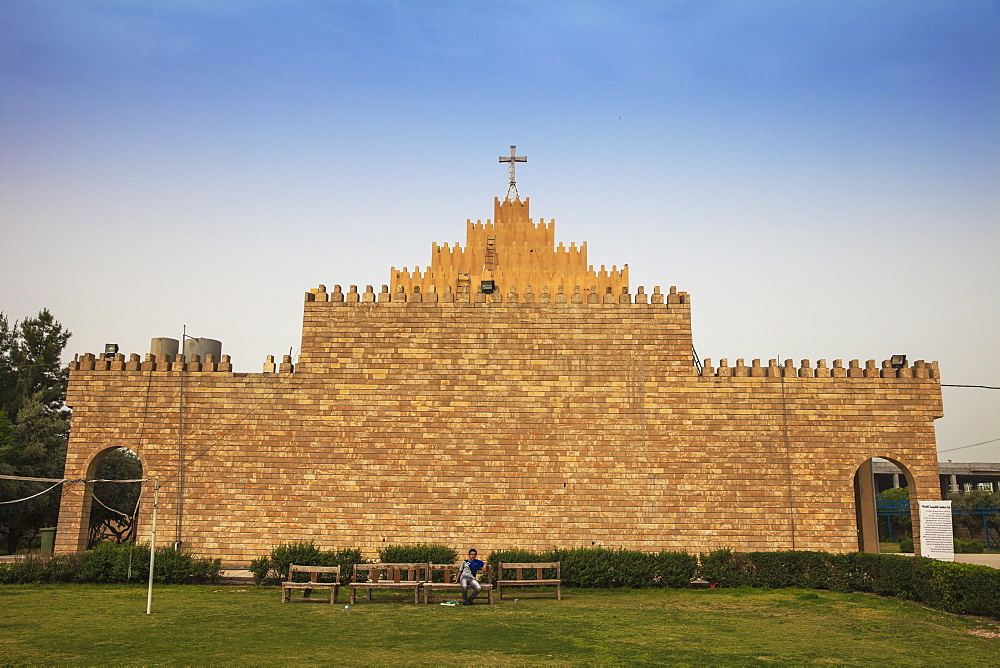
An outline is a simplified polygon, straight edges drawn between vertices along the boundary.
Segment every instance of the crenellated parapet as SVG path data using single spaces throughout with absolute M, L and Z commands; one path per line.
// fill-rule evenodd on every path
M 69 365 L 70 371 L 150 371 L 233 372 L 230 355 L 222 355 L 220 359 L 211 354 L 205 355 L 203 360 L 200 355 L 161 355 L 147 354 L 141 359 L 139 354 L 131 353 L 126 361 L 125 355 L 121 353 L 109 356 L 87 353 L 75 356 Z
M 594 286 L 602 292 L 609 288 L 616 293 L 628 285 L 628 266 L 607 268 L 603 264 L 598 271 L 587 260 L 587 243 L 555 243 L 555 220 L 540 219 L 537 223 L 529 216 L 529 200 L 494 199 L 494 219 L 466 221 L 466 245 L 432 244 L 431 264 L 421 271 L 419 267 L 391 269 L 390 287 L 393 293 L 400 287 L 408 291 L 418 286 L 452 286 L 458 292 L 461 288 L 476 287 L 485 280 L 501 285 Z
M 136 353 L 129 354 L 127 360 L 125 354 L 119 353 L 112 356 L 98 355 L 92 353 L 76 354 L 69 364 L 69 370 L 82 372 L 97 371 L 215 372 L 233 373 L 233 366 L 229 355 L 223 355 L 217 360 L 214 354 L 202 356 L 195 354 L 186 356 L 182 354 L 173 355 L 165 354 L 158 355 L 149 353 L 142 358 Z M 291 372 L 295 370 L 290 355 L 284 355 L 282 363 L 274 364 L 274 355 L 269 355 L 264 365 L 263 372 Z
M 828 366 L 826 359 L 818 359 L 814 368 L 809 359 L 802 359 L 797 367 L 792 359 L 786 359 L 783 364 L 779 364 L 777 359 L 770 359 L 767 365 L 763 366 L 760 359 L 754 359 L 748 367 L 742 358 L 737 359 L 735 366 L 730 366 L 727 358 L 719 359 L 719 366 L 713 366 L 711 359 L 706 358 L 702 364 L 701 376 L 718 377 L 849 378 L 899 378 L 940 379 L 938 361 L 928 363 L 923 360 L 917 360 L 911 366 L 905 365 L 895 369 L 890 360 L 885 360 L 878 366 L 874 360 L 867 360 L 863 368 L 857 359 L 850 360 L 846 368 L 841 359 L 833 360 L 832 366 Z
M 522 288 L 510 285 L 505 292 L 499 286 L 491 293 L 446 285 L 440 292 L 435 284 L 424 288 L 416 284 L 408 288 L 402 285 L 391 291 L 389 285 L 382 285 L 379 292 L 375 292 L 373 286 L 367 284 L 363 292 L 355 285 L 350 285 L 346 293 L 339 284 L 328 292 L 324 284 L 305 293 L 305 302 L 324 302 L 339 305 L 375 303 L 404 304 L 451 304 L 458 303 L 491 304 L 501 303 L 516 304 L 550 304 L 607 305 L 640 304 L 661 305 L 685 308 L 690 306 L 690 295 L 686 292 L 678 292 L 676 286 L 671 286 L 667 294 L 662 293 L 660 286 L 654 286 L 652 294 L 647 294 L 643 286 L 639 286 L 633 295 L 626 286 L 617 291 L 609 287 L 602 288 L 594 285 L 584 288 L 578 286 L 568 289 L 562 285 L 536 287 L 528 284 Z

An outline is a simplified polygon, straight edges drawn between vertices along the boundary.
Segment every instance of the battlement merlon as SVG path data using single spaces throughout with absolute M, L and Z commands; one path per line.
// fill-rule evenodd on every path
M 164 354 L 158 355 L 147 353 L 143 360 L 138 353 L 130 353 L 127 360 L 123 353 L 117 353 L 110 357 L 91 353 L 75 354 L 69 365 L 70 372 L 114 371 L 131 372 L 219 373 L 234 373 L 230 355 L 222 355 L 218 361 L 213 354 L 205 355 L 204 360 L 197 354 L 186 356 L 182 354 L 174 355 Z M 284 355 L 281 363 L 275 364 L 273 355 L 268 355 L 263 366 L 263 373 L 292 372 L 295 366 L 290 355 Z
M 305 293 L 305 303 L 327 303 L 333 306 L 346 306 L 360 304 L 385 304 L 398 306 L 408 304 L 452 304 L 456 303 L 489 304 L 503 303 L 516 304 L 549 304 L 619 306 L 628 304 L 668 307 L 674 309 L 690 310 L 690 295 L 686 292 L 678 292 L 676 286 L 671 286 L 667 294 L 662 294 L 660 286 L 654 286 L 652 294 L 647 294 L 643 286 L 639 286 L 635 294 L 631 294 L 626 286 L 617 292 L 611 287 L 590 286 L 583 288 L 578 285 L 568 289 L 565 285 L 510 286 L 505 291 L 500 284 L 493 293 L 487 293 L 479 289 L 456 290 L 450 285 L 446 285 L 441 292 L 435 284 L 423 288 L 417 285 L 409 289 L 401 284 L 391 291 L 389 285 L 382 285 L 380 292 L 375 292 L 373 286 L 367 285 L 362 293 L 356 285 L 350 285 L 346 293 L 338 284 L 329 292 L 324 284 Z
M 890 360 L 884 360 L 879 367 L 874 360 L 867 360 L 863 369 L 858 359 L 851 360 L 845 368 L 842 359 L 834 359 L 832 367 L 827 366 L 827 359 L 818 359 L 814 368 L 809 359 L 802 359 L 797 367 L 792 359 L 787 359 L 780 365 L 777 359 L 770 359 L 767 366 L 762 366 L 760 359 L 753 359 L 750 366 L 746 365 L 743 358 L 737 359 L 735 366 L 729 366 L 727 357 L 720 359 L 717 367 L 713 366 L 711 358 L 705 358 L 700 375 L 704 377 L 729 378 L 860 378 L 925 379 L 941 381 L 938 361 L 929 362 L 918 360 L 911 365 L 903 365 L 898 368 L 894 367 Z
M 400 270 L 393 266 L 390 275 L 390 292 L 395 293 L 400 286 L 409 292 L 418 286 L 436 285 L 440 289 L 449 284 L 457 290 L 477 285 L 482 281 L 493 281 L 499 285 L 533 285 L 596 286 L 600 291 L 610 288 L 616 293 L 629 286 L 628 265 L 595 271 L 588 259 L 588 246 L 586 242 L 557 243 L 555 239 L 555 221 L 542 219 L 536 223 L 530 216 L 530 200 L 494 198 L 494 219 L 466 221 L 466 244 L 431 243 L 431 265 L 422 271 L 416 266 L 412 272 L 406 267 Z

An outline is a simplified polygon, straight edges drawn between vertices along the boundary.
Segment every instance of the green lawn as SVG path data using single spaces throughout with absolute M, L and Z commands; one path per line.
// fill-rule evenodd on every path
M 318 602 L 282 604 L 277 588 L 202 586 L 159 586 L 154 590 L 153 615 L 145 615 L 146 591 L 140 587 L 101 585 L 29 585 L 0 587 L 0 665 L 56 664 L 285 665 L 407 665 L 686 664 L 799 664 L 816 662 L 846 665 L 996 665 L 1000 650 L 1000 624 L 927 610 L 912 604 L 865 595 L 797 590 L 567 590 L 561 603 L 553 598 L 522 598 L 495 606 L 453 607 L 414 605 L 379 591 L 374 602 L 360 602 L 345 611 L 345 592 L 339 605 Z

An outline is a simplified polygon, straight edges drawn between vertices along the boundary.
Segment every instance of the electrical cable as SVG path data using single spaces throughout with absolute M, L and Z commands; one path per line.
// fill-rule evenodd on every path
M 0 501 L 0 505 L 19 503 L 38 497 L 50 491 L 63 484 L 92 483 L 100 482 L 121 483 L 127 483 L 144 482 L 151 479 L 112 480 L 100 479 L 55 479 L 0 475 L 0 479 L 11 480 L 26 482 L 53 482 L 54 484 L 41 492 L 24 498 L 7 501 Z
M 41 492 L 35 494 L 31 496 L 19 499 L 8 501 L 0 501 L 0 505 L 12 504 L 17 503 L 24 502 L 42 495 L 61 485 L 67 481 L 60 481 L 46 489 Z
M 257 409 L 275 393 L 283 384 L 287 380 L 295 374 L 292 371 L 279 376 L 278 382 L 274 386 L 260 401 L 247 411 L 212 443 L 189 459 L 184 463 L 183 467 L 172 475 L 162 480 L 161 485 L 175 478 L 192 463 L 198 460 L 202 456 L 220 443 L 223 439 L 252 414 L 255 414 Z M 300 352 L 296 350 L 296 355 Z
M 92 499 L 102 506 L 108 510 L 116 513 L 125 517 L 129 517 L 131 516 L 123 512 L 110 507 L 103 502 L 97 497 L 92 493 L 91 495 Z
M 950 452 L 978 446 L 1000 441 L 1000 437 L 978 443 L 946 449 L 938 450 L 939 454 L 940 453 Z

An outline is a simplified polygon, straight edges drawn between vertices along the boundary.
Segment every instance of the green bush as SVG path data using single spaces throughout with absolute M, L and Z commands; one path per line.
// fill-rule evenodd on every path
M 251 560 L 249 568 L 253 576 L 255 584 L 262 584 L 269 580 L 278 581 L 286 579 L 291 564 L 314 566 L 341 566 L 340 582 L 344 584 L 350 582 L 353 575 L 353 564 L 366 563 L 357 548 L 329 551 L 320 550 L 312 541 L 301 541 L 279 545 L 271 550 L 270 555 Z M 304 582 L 309 579 L 309 575 L 300 573 L 295 576 L 296 581 Z M 318 581 L 331 581 L 331 577 L 321 573 Z
M 91 550 L 80 554 L 47 556 L 27 555 L 12 562 L 0 564 L 0 583 L 9 584 L 69 582 L 122 584 L 147 582 L 149 573 L 149 550 L 147 545 L 135 544 L 101 543 Z M 160 584 L 199 583 L 216 580 L 221 572 L 221 563 L 219 559 L 207 559 L 197 558 L 169 547 L 157 548 L 153 582 Z
M 965 540 L 956 538 L 954 541 L 954 549 L 955 553 L 983 553 L 985 550 L 985 544 L 981 541 L 977 539 Z M 905 538 L 900 541 L 900 552 L 909 553 L 913 553 L 914 549 L 914 543 L 912 538 Z
M 83 554 L 79 576 L 81 582 L 94 582 L 118 584 L 141 582 L 148 579 L 149 552 L 148 546 L 141 544 L 136 545 L 102 542 Z
M 311 541 L 303 541 L 279 545 L 272 550 L 270 556 L 270 568 L 275 574 L 278 580 L 284 580 L 288 577 L 290 564 L 317 566 L 327 566 L 328 557 Z M 309 578 L 301 573 L 300 578 L 303 582 Z
M 448 547 L 439 545 L 388 545 L 378 551 L 379 561 L 383 563 L 419 563 L 454 564 L 459 561 L 458 551 Z
M 189 554 L 170 547 L 156 548 L 156 555 L 154 567 L 154 581 L 163 584 L 178 584 L 188 582 L 201 583 L 208 579 L 214 581 L 221 569 L 220 560 L 197 560 Z M 148 578 L 148 567 L 145 572 Z M 148 559 L 148 550 L 145 551 Z
M 543 552 L 535 552 L 518 548 L 492 551 L 487 561 L 491 570 L 491 576 L 494 582 L 498 574 L 499 563 L 551 562 L 559 560 L 559 550 L 551 550 Z M 524 579 L 536 579 L 534 570 L 523 571 Z M 543 572 L 543 577 L 554 577 L 554 569 L 550 575 Z
M 557 549 L 543 552 L 535 552 L 519 549 L 499 550 L 492 552 L 488 560 L 495 574 L 500 563 L 560 562 L 562 583 L 566 586 L 588 588 L 687 587 L 694 577 L 698 562 L 696 556 L 683 552 L 666 552 L 655 553 L 598 547 L 589 547 L 566 550 Z M 527 580 L 536 579 L 537 573 L 533 568 L 522 571 L 523 578 Z M 543 578 L 555 578 L 556 569 L 545 569 L 542 574 Z
M 735 553 L 728 550 L 718 550 L 701 556 L 700 572 L 705 579 L 729 587 L 744 586 L 766 588 L 793 587 L 864 592 L 914 601 L 949 612 L 987 616 L 1000 619 L 1000 570 L 984 566 L 943 562 L 926 558 L 884 554 L 855 553 L 839 555 L 816 552 Z
M 30 584 L 63 583 L 77 582 L 80 568 L 80 557 L 76 554 L 45 556 L 34 554 L 16 555 L 14 560 L 0 563 L 0 584 Z
M 975 554 L 984 553 L 985 549 L 985 544 L 981 541 L 977 539 L 966 540 L 958 539 L 954 539 L 954 553 Z
M 610 588 L 679 587 L 687 587 L 693 578 L 697 565 L 697 558 L 684 552 L 671 552 L 649 553 L 622 549 L 592 548 L 580 548 L 571 550 L 559 550 L 552 559 L 561 563 L 562 579 L 565 585 L 587 588 Z
M 662 551 L 653 556 L 656 563 L 656 573 L 657 583 L 664 587 L 675 588 L 681 588 L 690 586 L 691 581 L 695 579 L 698 565 L 698 556 L 681 551 Z
M 719 549 L 711 552 L 699 555 L 700 566 L 697 573 L 704 579 L 711 583 L 726 587 L 748 586 L 745 583 L 746 577 L 743 572 L 747 559 L 740 553 L 735 553 L 728 549 Z
M 255 585 L 261 585 L 268 579 L 272 577 L 278 577 L 273 573 L 272 569 L 270 556 L 263 556 L 250 561 L 249 569 L 253 577 Z

